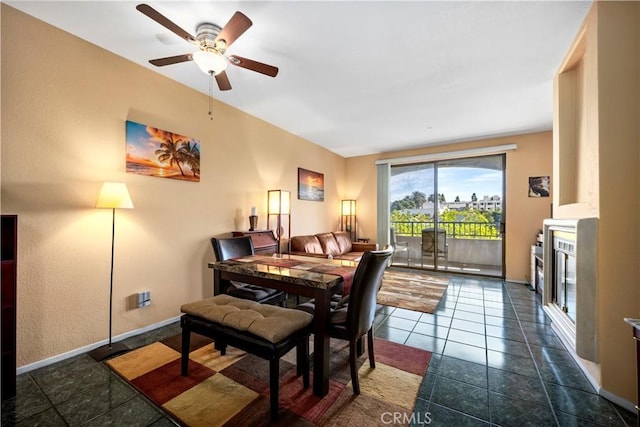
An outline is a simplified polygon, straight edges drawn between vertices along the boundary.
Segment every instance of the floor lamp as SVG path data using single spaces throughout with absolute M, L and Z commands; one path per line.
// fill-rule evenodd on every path
M 356 200 L 341 200 L 341 220 L 340 229 L 348 232 L 350 237 L 351 241 L 355 242 L 357 238 L 357 234 L 356 209 Z
M 105 182 L 102 188 L 96 203 L 96 208 L 108 208 L 112 209 L 112 228 L 110 286 L 109 317 L 109 337 L 108 344 L 99 347 L 89 352 L 89 355 L 97 361 L 101 361 L 118 354 L 128 351 L 128 347 L 122 343 L 112 343 L 112 323 L 113 301 L 113 282 L 114 260 L 115 226 L 115 209 L 132 209 L 133 205 L 125 183 Z
M 290 192 L 285 190 L 268 190 L 268 197 L 267 222 L 269 228 L 271 218 L 275 216 L 276 224 L 277 252 L 278 256 L 282 254 L 282 250 L 281 243 L 283 235 L 284 227 L 283 217 L 286 216 L 286 220 L 288 221 L 286 230 L 287 244 L 289 244 L 291 223 L 290 206 Z

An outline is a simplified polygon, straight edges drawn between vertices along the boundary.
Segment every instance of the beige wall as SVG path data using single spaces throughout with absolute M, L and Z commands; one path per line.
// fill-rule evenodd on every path
M 267 189 L 281 188 L 292 190 L 292 232 L 296 234 L 335 229 L 339 201 L 343 196 L 345 159 L 222 103 L 214 103 L 214 121 L 208 120 L 206 96 L 34 19 L 3 4 L 1 32 L 2 148 L 1 189 L 2 213 L 14 213 L 19 215 L 18 272 L 18 367 L 104 340 L 108 334 L 108 298 L 111 232 L 111 211 L 93 208 L 102 181 L 125 181 L 136 209 L 116 211 L 116 246 L 114 284 L 114 336 L 178 316 L 181 303 L 211 295 L 211 274 L 205 263 L 214 259 L 208 238 L 237 229 L 247 229 L 250 206 L 257 206 L 261 229 L 265 227 Z M 202 180 L 198 183 L 125 174 L 125 120 L 131 120 L 200 139 Z M 325 203 L 298 201 L 296 195 L 298 166 L 325 173 Z M 127 309 L 126 297 L 144 290 L 151 290 L 152 305 L 142 309 Z
M 599 290 L 599 349 L 602 355 L 602 387 L 630 400 L 636 395 L 633 343 L 629 326 L 621 321 L 623 317 L 640 317 L 640 244 L 638 239 L 628 237 L 639 235 L 640 192 L 638 159 L 640 151 L 640 58 L 638 51 L 640 44 L 640 4 L 631 2 L 616 4 L 598 3 L 598 144 L 600 175 L 600 207 L 598 272 Z M 618 204 L 624 199 L 623 208 Z
M 575 119 L 558 113 L 554 119 L 554 171 L 560 170 L 567 162 L 573 166 L 573 174 L 565 174 L 557 182 L 556 193 L 568 194 L 568 198 L 554 199 L 554 217 L 566 218 L 598 217 L 598 239 L 596 299 L 597 339 L 599 363 L 582 362 L 605 391 L 636 403 L 635 358 L 634 343 L 631 337 L 631 327 L 623 321 L 624 317 L 640 318 L 640 226 L 638 222 L 640 207 L 640 174 L 638 166 L 640 158 L 640 2 L 596 2 L 585 19 L 585 23 L 556 80 L 556 113 L 566 111 L 576 115 Z M 568 81 L 563 77 L 576 61 L 580 62 L 577 82 Z M 572 87 L 568 92 L 563 89 L 568 85 Z M 585 176 L 591 185 L 587 189 Z
M 345 195 L 358 201 L 358 236 L 376 237 L 376 169 L 375 160 L 422 155 L 509 144 L 516 144 L 518 149 L 507 152 L 506 167 L 506 189 L 505 200 L 506 226 L 505 249 L 506 279 L 518 281 L 530 281 L 530 246 L 535 243 L 537 232 L 542 229 L 542 221 L 551 216 L 551 198 L 528 198 L 528 177 L 533 176 L 552 176 L 552 135 L 550 131 L 530 134 L 481 140 L 428 148 L 352 158 L 347 159 L 347 185 Z

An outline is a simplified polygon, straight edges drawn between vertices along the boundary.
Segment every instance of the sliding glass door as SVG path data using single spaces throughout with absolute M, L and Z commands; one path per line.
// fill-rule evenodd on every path
M 395 253 L 393 264 L 434 270 L 448 271 L 504 277 L 504 250 L 502 230 L 504 230 L 504 169 L 505 155 L 489 156 L 436 161 L 414 164 L 392 165 L 390 169 L 389 196 L 390 207 L 389 223 L 396 246 L 407 253 Z

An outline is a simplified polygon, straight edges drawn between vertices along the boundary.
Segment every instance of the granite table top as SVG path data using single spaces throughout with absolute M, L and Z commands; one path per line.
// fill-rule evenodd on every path
M 357 263 L 349 260 L 331 260 L 324 258 L 289 255 L 273 256 L 253 255 L 235 259 L 208 263 L 208 267 L 212 269 L 244 275 L 282 281 L 302 286 L 326 289 L 332 288 L 346 279 L 353 277 Z
M 628 318 L 624 318 L 624 321 L 629 324 L 633 326 L 635 329 L 640 330 L 640 319 Z

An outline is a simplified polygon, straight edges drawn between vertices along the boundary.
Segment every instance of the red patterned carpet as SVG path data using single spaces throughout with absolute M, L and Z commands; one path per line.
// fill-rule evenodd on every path
M 211 340 L 193 334 L 189 377 L 180 376 L 180 335 L 135 350 L 106 362 L 111 368 L 181 424 L 187 426 L 257 426 L 269 424 L 269 370 L 267 361 L 230 347 L 224 357 L 214 350 Z M 340 426 L 385 425 L 384 417 L 391 413 L 411 414 L 417 393 L 431 356 L 429 352 L 380 339 L 375 342 L 376 368 L 371 370 L 365 354 L 358 360 L 361 391 L 359 396 L 353 396 L 348 365 L 348 342 L 331 339 L 331 377 L 329 394 L 322 399 L 313 395 L 311 389 L 302 389 L 302 378 L 295 377 L 295 349 L 287 354 L 280 362 L 280 411 L 277 425 Z
M 383 279 L 383 284 L 378 294 L 377 300 L 378 304 L 403 308 L 428 313 L 434 312 L 450 281 L 450 278 L 443 276 L 433 276 L 422 273 L 403 272 L 387 270 L 384 274 Z

